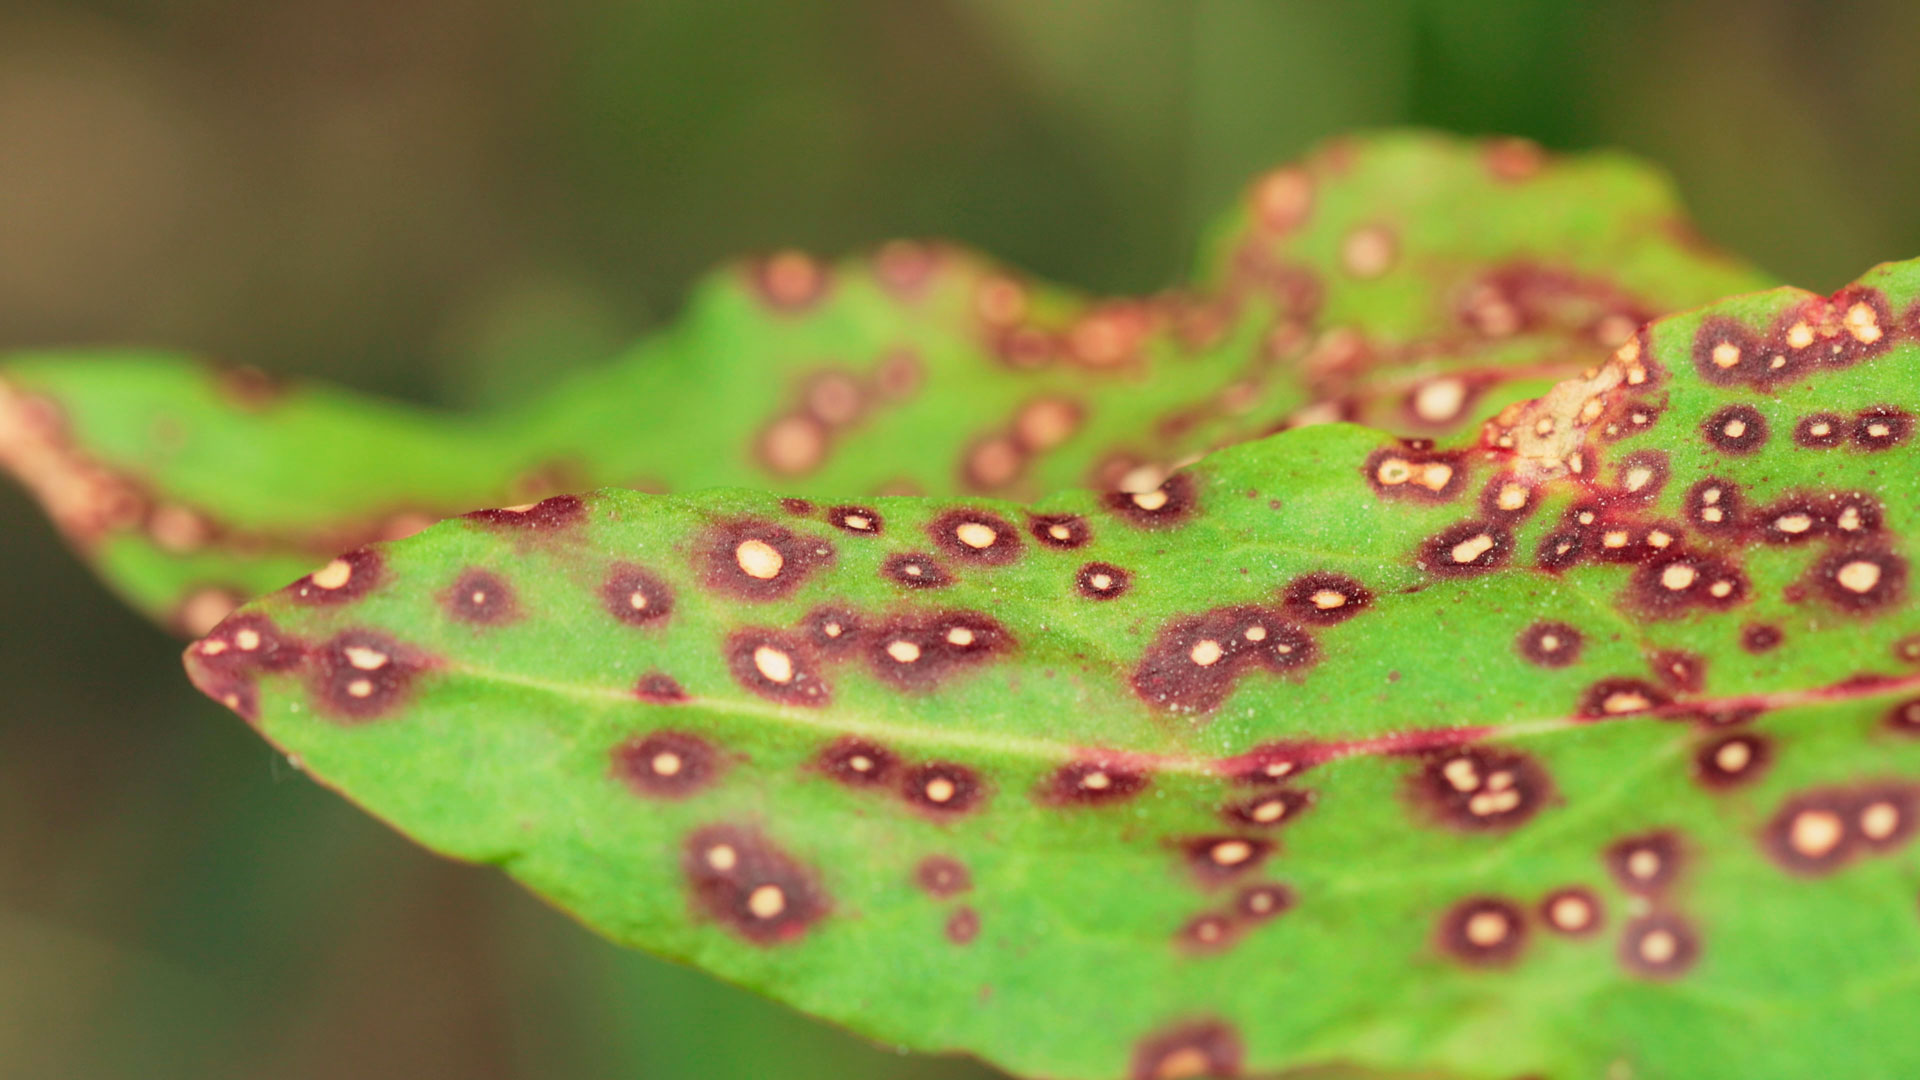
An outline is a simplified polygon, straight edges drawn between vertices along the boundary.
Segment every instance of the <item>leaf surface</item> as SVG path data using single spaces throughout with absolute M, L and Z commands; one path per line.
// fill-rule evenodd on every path
M 832 495 L 985 493 L 1024 498 L 1075 486 L 1153 485 L 1171 462 L 1292 424 L 1351 418 L 1403 433 L 1442 438 L 1595 362 L 1645 318 L 1771 283 L 1695 241 L 1664 178 L 1611 154 L 1549 160 L 1527 144 L 1392 134 L 1336 143 L 1259 181 L 1217 230 L 1190 288 L 1146 298 L 1087 298 L 946 245 L 898 244 L 833 265 L 790 252 L 734 266 L 699 286 L 679 323 L 606 369 L 581 375 L 521 409 L 473 417 L 430 413 L 323 386 L 274 387 L 247 373 L 222 373 L 187 357 L 137 353 L 19 356 L 0 375 L 0 461 L 37 493 L 66 534 L 140 608 L 198 634 L 240 599 L 281 585 L 326 555 L 469 509 L 609 485 L 659 491 L 733 485 Z
M 476 514 L 346 556 L 236 614 L 186 653 L 191 675 L 324 781 L 437 851 L 499 866 L 611 938 L 688 962 L 895 1045 L 971 1052 L 1021 1075 L 1086 1078 L 1260 1074 L 1328 1063 L 1483 1078 L 1908 1076 L 1920 1071 L 1911 1022 L 1920 980 L 1920 624 L 1910 572 L 1920 495 L 1913 427 L 1920 383 L 1920 262 L 1884 267 L 1830 298 L 1782 288 L 1652 323 L 1590 374 L 1502 411 L 1470 449 L 1430 451 L 1351 424 L 1294 430 L 1218 452 L 1146 493 L 1057 495 L 1027 506 L 984 498 L 811 503 L 736 490 L 679 496 L 613 491 Z

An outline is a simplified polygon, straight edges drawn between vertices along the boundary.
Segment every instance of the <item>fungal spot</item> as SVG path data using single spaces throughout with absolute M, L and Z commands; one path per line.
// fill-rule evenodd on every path
M 283 672 L 299 666 L 305 658 L 305 649 L 300 643 L 284 635 L 265 617 L 249 613 L 228 618 L 191 648 L 191 655 L 203 670 L 225 676 L 245 676 L 260 672 Z
M 1472 967 L 1501 967 L 1513 963 L 1524 949 L 1527 929 L 1524 915 L 1517 906 L 1503 899 L 1492 897 L 1474 897 L 1457 903 L 1442 916 L 1438 931 L 1438 944 L 1444 952 Z
M 371 549 L 363 548 L 341 555 L 290 586 L 294 599 L 304 604 L 318 606 L 338 605 L 356 600 L 380 584 L 384 576 L 384 565 L 381 556 Z
M 1083 565 L 1076 574 L 1076 588 L 1083 597 L 1099 600 L 1113 599 L 1124 594 L 1130 586 L 1132 576 L 1125 569 L 1111 563 L 1094 562 Z
M 1175 619 L 1166 624 L 1146 650 L 1131 679 L 1135 690 L 1148 704 L 1169 711 L 1205 713 L 1219 706 L 1246 668 L 1254 665 L 1276 673 L 1296 670 L 1311 664 L 1317 657 L 1317 646 L 1305 630 L 1259 606 L 1238 606 Z
M 1912 415 L 1891 405 L 1881 405 L 1862 410 L 1855 418 L 1851 426 L 1851 437 L 1855 446 L 1866 451 L 1886 450 L 1907 443 L 1913 432 L 1914 423 Z
M 1288 824 L 1313 805 L 1313 796 L 1308 792 L 1290 789 L 1283 789 L 1264 793 L 1227 807 L 1224 813 L 1228 820 L 1241 824 L 1265 828 Z
M 1630 678 L 1612 678 L 1596 682 L 1583 693 L 1576 715 L 1586 719 L 1606 719 L 1651 711 L 1671 704 L 1671 697 L 1664 691 L 1644 681 Z
M 1703 323 L 1696 335 L 1693 350 L 1695 368 L 1707 382 L 1717 385 L 1731 385 L 1761 382 L 1769 379 L 1771 358 L 1754 332 L 1736 321 L 1724 318 L 1710 318 Z
M 833 562 L 835 552 L 826 540 L 801 536 L 784 526 L 751 518 L 717 524 L 701 542 L 707 584 L 727 594 L 751 601 L 774 600 L 791 594 L 817 569 Z
M 1293 893 L 1284 886 L 1273 884 L 1263 884 L 1248 887 L 1241 892 L 1235 903 L 1235 909 L 1242 917 L 1251 921 L 1264 921 L 1290 910 L 1294 903 Z
M 967 945 L 977 938 L 981 927 L 980 916 L 976 910 L 966 905 L 956 909 L 950 916 L 945 927 L 945 934 L 949 941 L 957 945 Z
M 721 756 L 709 742 L 692 734 L 676 731 L 659 731 L 628 740 L 613 748 L 614 775 L 638 794 L 654 798 L 679 799 L 692 795 L 717 780 L 724 766 Z
M 1781 631 L 1775 625 L 1756 624 L 1743 627 L 1741 634 L 1741 647 L 1750 653 L 1759 654 L 1768 652 L 1778 647 L 1784 639 Z
M 829 523 L 845 532 L 866 535 L 880 535 L 884 530 L 883 518 L 875 511 L 868 507 L 852 505 L 841 505 L 830 508 L 827 513 L 827 519 Z
M 1632 920 L 1623 929 L 1619 955 L 1623 966 L 1638 976 L 1654 979 L 1668 979 L 1684 974 L 1697 960 L 1700 947 L 1697 934 L 1685 920 L 1670 912 L 1656 912 Z
M 1826 449 L 1841 445 L 1847 438 L 1850 426 L 1844 418 L 1832 413 L 1814 413 L 1801 418 L 1796 424 L 1794 431 L 1794 440 L 1798 446 L 1811 449 Z
M 1904 596 L 1908 573 L 1907 560 L 1891 551 L 1870 549 L 1832 551 L 1819 560 L 1809 572 L 1808 583 L 1832 605 L 1851 612 L 1866 613 L 1898 603 Z
M 1196 485 L 1189 474 L 1175 473 L 1150 491 L 1113 491 L 1103 498 L 1107 508 L 1122 519 L 1138 527 L 1150 529 L 1170 528 L 1182 524 L 1195 512 L 1197 505 Z
M 897 585 L 911 589 L 939 588 L 951 585 L 954 580 L 948 572 L 928 555 L 917 553 L 904 553 L 891 556 L 882 564 L 880 571 L 883 578 Z
M 1856 813 L 1856 800 L 1850 792 L 1823 790 L 1792 797 L 1778 810 L 1763 831 L 1763 845 L 1775 860 L 1796 874 L 1820 874 L 1830 872 L 1849 861 L 1856 851 L 1849 823 Z
M 876 788 L 891 784 L 900 762 L 893 753 L 874 743 L 847 735 L 836 741 L 823 750 L 816 761 L 818 769 L 830 779 L 847 786 L 857 788 Z
M 877 677 L 903 690 L 930 690 L 957 671 L 984 662 L 1011 649 L 1015 641 L 1002 624 L 987 615 L 967 611 L 946 611 L 906 617 L 873 629 L 868 663 Z
M 961 560 L 986 565 L 1004 565 L 1018 558 L 1022 548 L 1018 533 L 1013 525 L 998 515 L 979 510 L 964 509 L 949 511 L 938 516 L 927 527 L 928 534 L 940 549 Z
M 1150 775 L 1141 769 L 1106 760 L 1075 761 L 1063 766 L 1050 777 L 1042 791 L 1042 801 L 1056 805 L 1105 805 L 1129 800 L 1146 790 L 1151 784 Z
M 1655 450 L 1643 450 L 1628 455 L 1620 461 L 1617 472 L 1620 493 L 1627 499 L 1642 504 L 1650 504 L 1655 501 L 1669 479 L 1670 469 L 1666 453 Z
M 1750 592 L 1750 583 L 1742 571 L 1718 556 L 1678 554 L 1669 553 L 1641 562 L 1629 580 L 1628 599 L 1640 610 L 1656 617 L 1673 616 L 1695 607 L 1718 611 L 1732 608 L 1745 600 Z
M 1680 846 L 1677 837 L 1668 831 L 1623 838 L 1609 847 L 1605 854 L 1605 862 L 1617 882 L 1627 891 L 1641 895 L 1655 895 L 1664 891 L 1676 878 L 1680 868 Z
M 1203 952 L 1216 950 L 1231 944 L 1237 929 L 1231 920 L 1216 914 L 1205 914 L 1190 920 L 1181 930 L 1179 936 L 1181 943 L 1190 950 Z
M 1767 422 L 1757 409 L 1747 405 L 1730 405 L 1715 411 L 1703 424 L 1701 430 L 1710 444 L 1722 452 L 1735 455 L 1746 455 L 1759 450 L 1767 441 L 1769 433 Z
M 1531 486 L 1509 475 L 1500 475 L 1493 478 L 1482 491 L 1480 505 L 1482 513 L 1490 518 L 1511 522 L 1521 519 L 1535 508 L 1534 492 Z
M 685 703 L 690 698 L 677 681 L 664 673 L 653 672 L 641 677 L 635 688 L 635 696 L 640 700 L 649 704 L 666 705 Z
M 1516 648 L 1525 661 L 1547 668 L 1560 668 L 1569 666 L 1578 661 L 1584 641 L 1583 635 L 1575 628 L 1563 622 L 1539 622 L 1531 625 L 1521 632 L 1516 642 Z
M 1412 779 L 1414 801 L 1426 806 L 1442 823 L 1466 830 L 1502 830 L 1517 827 L 1538 812 L 1552 793 L 1552 785 L 1544 769 L 1533 758 L 1520 752 L 1483 747 L 1465 747 L 1427 755 Z
M 1391 229 L 1383 225 L 1374 224 L 1360 227 L 1348 233 L 1342 244 L 1342 265 L 1351 276 L 1363 279 L 1376 278 L 1391 270 L 1397 255 L 1397 242 Z
M 1654 653 L 1650 658 L 1650 665 L 1656 676 L 1674 692 L 1694 693 L 1704 688 L 1706 660 L 1696 655 L 1679 650 L 1663 650 Z
M 1539 918 L 1550 930 L 1572 937 L 1590 936 L 1604 925 L 1604 908 L 1599 897 L 1589 889 L 1575 886 L 1556 890 L 1543 898 L 1539 906 Z
M 614 618 L 630 625 L 643 626 L 658 622 L 671 614 L 674 604 L 673 593 L 662 579 L 648 571 L 632 564 L 620 563 L 611 568 L 601 588 L 601 597 L 604 606 Z
M 1540 569 L 1548 571 L 1558 571 L 1578 563 L 1585 554 L 1588 544 L 1585 534 L 1577 530 L 1562 530 L 1548 535 L 1543 538 L 1536 553 L 1536 562 Z
M 914 878 L 917 885 L 930 896 L 936 899 L 946 899 L 963 894 L 971 889 L 972 885 L 969 873 L 965 866 L 956 860 L 945 856 L 929 856 L 921 861 L 916 868 Z
M 1259 865 L 1275 848 L 1270 841 L 1251 837 L 1229 836 L 1211 836 L 1191 839 L 1183 844 L 1186 860 L 1197 879 L 1204 884 L 1214 884 L 1237 876 Z
M 699 913 L 755 944 L 773 945 L 795 941 L 828 912 L 828 900 L 810 872 L 755 829 L 715 824 L 693 832 L 686 842 L 683 864 L 694 906 Z
M 368 720 L 392 710 L 403 698 L 421 663 L 389 638 L 367 631 L 344 631 L 331 640 L 319 654 L 314 689 L 315 698 L 322 712 L 347 720 Z
M 1029 533 L 1043 546 L 1060 549 L 1075 549 L 1086 545 L 1092 538 L 1090 527 L 1085 519 L 1076 515 L 1063 514 L 1059 515 L 1032 515 L 1029 520 Z
M 1223 1023 L 1209 1021 L 1181 1026 L 1147 1038 L 1136 1047 L 1131 1064 L 1130 1080 L 1194 1080 L 1205 1077 L 1227 1078 L 1239 1075 L 1244 1057 L 1241 1041 L 1232 1028 Z
M 1429 425 L 1440 426 L 1449 425 L 1458 420 L 1466 410 L 1472 396 L 1472 387 L 1464 380 L 1454 375 L 1430 380 L 1420 384 L 1411 391 L 1407 400 L 1407 410 L 1416 420 Z
M 1373 594 L 1360 581 L 1348 576 L 1327 571 L 1301 575 L 1288 584 L 1282 594 L 1282 603 L 1291 616 L 1302 622 L 1318 625 L 1334 625 L 1359 614 L 1372 602 Z
M 501 577 L 484 570 L 472 568 L 462 573 L 449 588 L 443 600 L 449 616 L 459 621 L 486 626 L 500 625 L 512 621 L 518 612 L 514 591 Z
M 1437 453 L 1419 443 L 1374 451 L 1363 464 L 1363 472 L 1371 488 L 1381 497 L 1406 499 L 1424 503 L 1443 503 L 1455 499 L 1466 486 L 1468 475 L 1463 456 L 1456 453 Z
M 1920 737 L 1920 699 L 1910 699 L 1893 706 L 1886 715 L 1885 723 L 1887 727 L 1896 732 L 1911 737 Z
M 1711 534 L 1730 534 L 1738 531 L 1743 525 L 1745 506 L 1740 490 L 1732 482 L 1716 477 L 1708 477 L 1694 484 L 1687 492 L 1684 503 L 1686 516 L 1689 522 L 1702 531 Z
M 974 770 L 958 764 L 943 762 L 931 762 L 909 769 L 902 779 L 901 794 L 911 806 L 940 815 L 960 815 L 976 807 L 986 795 L 985 785 Z
M 810 647 L 796 637 L 768 629 L 745 629 L 730 636 L 725 647 L 729 668 L 737 682 L 750 691 L 782 705 L 824 706 L 830 698 L 830 687 L 820 676 Z
M 1419 562 L 1420 568 L 1437 576 L 1448 577 L 1472 576 L 1493 571 L 1504 565 L 1512 554 L 1513 535 L 1504 527 L 1485 521 L 1469 521 L 1455 525 L 1428 539 L 1422 547 Z
M 586 506 L 578 496 L 561 495 L 544 499 L 535 503 L 503 508 L 480 509 L 462 515 L 464 519 L 486 526 L 535 532 L 551 532 L 574 526 L 586 517 Z

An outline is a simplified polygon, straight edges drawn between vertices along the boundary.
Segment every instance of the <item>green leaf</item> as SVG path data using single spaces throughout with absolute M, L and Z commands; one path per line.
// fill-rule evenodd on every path
M 1437 452 L 1350 424 L 1308 428 L 1223 450 L 1144 494 L 1057 494 L 1034 505 L 899 498 L 817 505 L 736 490 L 673 497 L 614 491 L 477 514 L 347 556 L 239 612 L 186 654 L 192 677 L 326 782 L 438 852 L 497 865 L 609 937 L 697 965 L 886 1042 L 926 1050 L 967 1050 L 1018 1074 L 1054 1077 L 1184 1076 L 1337 1064 L 1484 1078 L 1910 1076 L 1920 1072 L 1910 1028 L 1920 985 L 1920 621 L 1910 573 L 1920 496 L 1913 427 L 1920 373 L 1920 261 L 1881 268 L 1830 299 L 1780 288 L 1651 324 L 1596 371 L 1501 412 L 1473 448 Z
M 471 417 L 440 415 L 321 386 L 273 387 L 256 375 L 221 373 L 190 358 L 138 352 L 25 355 L 0 370 L 0 461 L 34 489 L 68 536 L 136 606 L 190 633 L 203 632 L 239 599 L 279 586 L 334 551 L 405 533 L 454 512 L 608 485 L 678 491 L 730 484 L 830 495 L 991 493 L 1020 498 L 1134 477 L 1150 488 L 1170 463 L 1287 425 L 1341 417 L 1440 438 L 1595 362 L 1642 319 L 1769 283 L 1694 241 L 1665 180 L 1639 164 L 1608 154 L 1549 161 L 1526 144 L 1392 134 L 1337 143 L 1252 185 L 1244 206 L 1220 225 L 1192 289 L 1144 299 L 1095 299 L 1036 282 L 957 248 L 902 243 L 831 267 L 792 252 L 730 268 L 696 288 L 681 322 L 606 369 L 577 377 L 519 411 Z

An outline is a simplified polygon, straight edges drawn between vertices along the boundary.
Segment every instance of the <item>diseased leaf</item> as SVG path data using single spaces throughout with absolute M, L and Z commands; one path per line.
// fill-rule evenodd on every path
M 1911 1022 L 1920 987 L 1920 620 L 1910 573 L 1920 500 L 1912 417 L 1920 375 L 1920 261 L 1883 268 L 1829 299 L 1783 288 L 1653 323 L 1590 374 L 1502 412 L 1472 449 L 1430 451 L 1348 424 L 1293 431 L 1219 452 L 1146 493 L 1056 495 L 1029 507 L 984 498 L 811 503 L 737 491 L 674 497 L 611 491 L 478 514 L 342 558 L 234 615 L 186 654 L 192 677 L 327 782 L 437 851 L 497 865 L 612 938 L 701 966 L 894 1045 L 973 1052 L 1021 1075 L 1102 1078 L 1248 1074 L 1330 1063 L 1484 1078 L 1914 1076 L 1920 1068 Z
M 1193 288 L 1139 300 L 1086 298 L 945 245 L 896 244 L 832 267 L 791 252 L 737 266 L 700 286 L 680 324 L 607 369 L 577 378 L 519 412 L 455 418 L 322 387 L 279 389 L 184 358 L 139 353 L 19 357 L 0 381 L 0 461 L 34 489 L 71 540 L 140 608 L 191 633 L 203 632 L 238 600 L 278 586 L 334 551 L 404 534 L 454 512 L 607 485 L 681 491 L 716 485 L 770 487 L 819 496 L 980 492 L 1025 498 L 1068 487 L 1154 486 L 1167 464 L 1290 424 L 1340 418 L 1368 421 L 1401 433 L 1441 438 L 1594 362 L 1647 317 L 1770 283 L 1696 242 L 1664 180 L 1632 161 L 1603 154 L 1550 162 L 1528 144 L 1397 134 L 1337 143 L 1252 185 L 1244 206 L 1221 225 Z

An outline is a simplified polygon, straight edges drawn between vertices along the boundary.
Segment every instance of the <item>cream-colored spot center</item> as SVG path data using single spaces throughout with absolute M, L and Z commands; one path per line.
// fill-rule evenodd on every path
M 939 804 L 949 802 L 957 793 L 957 788 L 953 781 L 944 777 L 937 777 L 927 782 L 923 790 L 926 798 L 930 801 Z
M 1510 925 L 1508 917 L 1502 913 L 1490 911 L 1475 912 L 1467 921 L 1464 930 L 1466 939 L 1475 946 L 1486 948 L 1496 946 L 1505 941 L 1510 933 Z
M 949 630 L 945 636 L 948 643 L 957 646 L 964 647 L 972 645 L 976 639 L 975 633 L 970 629 L 963 627 L 956 627 Z
M 1713 347 L 1711 354 L 1711 360 L 1718 368 L 1727 369 L 1739 364 L 1742 354 L 1741 348 L 1730 342 L 1720 342 Z
M 1724 744 L 1715 752 L 1714 761 L 1717 767 L 1727 773 L 1738 773 L 1743 771 L 1751 764 L 1753 755 L 1751 747 L 1745 742 L 1735 741 Z
M 1660 857 L 1656 852 L 1646 849 L 1639 849 L 1630 853 L 1626 861 L 1626 868 L 1630 877 L 1640 881 L 1648 881 L 1654 879 L 1660 873 L 1662 864 Z
M 1857 594 L 1864 594 L 1872 590 L 1882 579 L 1882 568 L 1876 563 L 1864 560 L 1856 560 L 1843 565 L 1836 574 L 1836 580 L 1841 587 Z
M 354 645 L 347 647 L 342 651 L 353 668 L 365 671 L 375 671 L 387 665 L 391 658 L 385 652 L 371 647 Z
M 865 755 L 855 755 L 848 759 L 848 767 L 856 772 L 864 774 L 872 771 L 875 766 L 873 759 Z
M 234 639 L 235 647 L 244 652 L 251 652 L 257 650 L 262 642 L 261 635 L 255 630 L 248 628 L 244 628 L 236 632 Z
M 978 522 L 965 522 L 956 527 L 955 536 L 966 546 L 976 549 L 984 549 L 992 546 L 998 540 L 998 534 L 992 527 Z
M 1342 607 L 1348 602 L 1348 598 L 1341 592 L 1330 589 L 1324 589 L 1314 593 L 1310 599 L 1312 604 L 1318 609 L 1323 611 L 1336 609 Z
M 1274 798 L 1260 802 L 1253 807 L 1250 817 L 1256 822 L 1263 824 L 1270 824 L 1283 818 L 1287 810 L 1287 805 L 1284 799 Z
M 1859 819 L 1860 828 L 1863 835 L 1874 841 L 1886 840 L 1897 831 L 1901 823 L 1901 812 L 1895 804 L 1883 800 L 1871 804 L 1862 810 Z
M 1685 563 L 1675 563 L 1665 568 L 1661 575 L 1661 585 L 1671 591 L 1682 591 L 1692 586 L 1698 577 L 1697 571 L 1690 565 Z
M 664 751 L 654 755 L 649 766 L 656 775 L 664 777 L 670 777 L 678 775 L 682 770 L 684 763 L 682 758 L 676 753 L 669 751 Z
M 1470 563 L 1481 557 L 1494 546 L 1495 540 L 1490 534 L 1482 533 L 1456 544 L 1451 548 L 1451 558 L 1458 564 Z
M 1435 424 L 1452 420 L 1459 414 L 1465 403 L 1467 389 L 1464 382 L 1456 378 L 1443 378 L 1426 383 L 1417 391 L 1414 401 L 1414 412 L 1422 419 Z
M 792 657 L 787 653 L 770 645 L 760 645 L 753 651 L 753 662 L 761 676 L 772 682 L 779 684 L 788 684 L 796 677 Z
M 347 585 L 353 574 L 351 565 L 345 559 L 335 559 L 311 575 L 310 580 L 313 585 L 322 589 L 335 590 Z
M 1265 626 L 1256 625 L 1247 628 L 1243 633 L 1243 637 L 1247 640 L 1253 642 L 1259 642 L 1265 640 L 1268 636 L 1268 632 Z
M 1845 826 L 1838 814 L 1827 810 L 1802 810 L 1791 822 L 1789 830 L 1789 842 L 1794 851 L 1805 857 L 1820 858 L 1832 852 L 1842 840 Z
M 1740 438 L 1746 433 L 1747 425 L 1745 421 L 1737 418 L 1728 421 L 1722 428 L 1723 434 L 1729 438 Z
M 920 647 L 913 642 L 901 639 L 889 643 L 886 647 L 887 654 L 898 663 L 911 663 L 917 661 L 923 653 Z
M 1803 349 L 1811 345 L 1814 341 L 1814 331 L 1808 323 L 1802 321 L 1794 324 L 1788 332 L 1787 337 L 1788 344 L 1795 349 Z
M 1056 523 L 1048 526 L 1047 531 L 1050 537 L 1063 542 L 1071 539 L 1072 531 L 1068 526 Z
M 1114 580 L 1110 574 L 1099 572 L 1090 576 L 1089 583 L 1096 589 L 1102 591 L 1108 590 L 1113 586 Z
M 351 681 L 347 686 L 347 691 L 350 696 L 359 699 L 370 697 L 373 692 L 374 686 L 369 679 L 359 678 Z
M 1447 762 L 1442 769 L 1443 776 L 1456 791 L 1467 792 L 1477 790 L 1482 783 L 1478 769 L 1472 760 L 1465 758 L 1456 758 Z
M 1641 711 L 1651 707 L 1651 702 L 1643 693 L 1636 691 L 1616 691 L 1605 698 L 1602 703 L 1603 711 L 1610 714 L 1617 714 Z
M 1672 932 L 1664 929 L 1655 929 L 1642 937 L 1637 948 L 1643 960 L 1651 964 L 1659 965 L 1669 963 L 1676 957 L 1679 947 L 1678 940 Z
M 726 844 L 718 844 L 708 849 L 706 853 L 706 861 L 712 869 L 723 873 L 733 870 L 738 864 L 738 854 L 735 848 Z
M 1512 512 L 1523 509 L 1528 503 L 1530 494 L 1529 490 L 1522 485 L 1515 483 L 1507 483 L 1502 486 L 1496 497 L 1496 505 L 1502 510 Z
M 863 515 L 851 514 L 843 517 L 843 525 L 847 528 L 862 531 L 870 530 L 872 526 L 871 519 Z
M 1209 666 L 1219 661 L 1223 655 L 1223 650 L 1219 642 L 1209 639 L 1203 639 L 1195 644 L 1190 651 L 1190 658 L 1194 664 L 1204 667 Z
M 1413 468 L 1411 462 L 1398 458 L 1386 458 L 1377 466 L 1375 475 L 1378 482 L 1385 486 L 1397 486 L 1408 482 L 1413 476 Z
M 767 884 L 756 888 L 750 893 L 747 904 L 749 912 L 757 919 L 768 920 L 776 918 L 786 910 L 787 902 L 783 889 L 775 885 Z
M 1593 918 L 1592 905 L 1584 898 L 1577 896 L 1564 896 L 1556 899 L 1549 909 L 1549 918 L 1556 927 L 1564 931 L 1574 932 L 1584 929 L 1591 925 Z
M 1105 791 L 1112 787 L 1111 777 L 1103 771 L 1094 771 L 1083 776 L 1079 785 L 1084 789 L 1092 791 Z
M 749 539 L 739 544 L 735 551 L 736 560 L 741 570 L 751 577 L 761 580 L 771 580 L 781 572 L 784 564 L 784 558 L 779 551 L 763 540 Z
M 1214 844 L 1209 852 L 1209 859 L 1222 867 L 1239 865 L 1249 860 L 1253 854 L 1253 847 L 1245 841 L 1235 840 L 1227 840 Z
M 1152 491 L 1135 493 L 1131 497 L 1136 506 L 1143 510 L 1150 512 L 1156 512 L 1166 507 L 1170 500 L 1168 493 L 1160 488 Z

